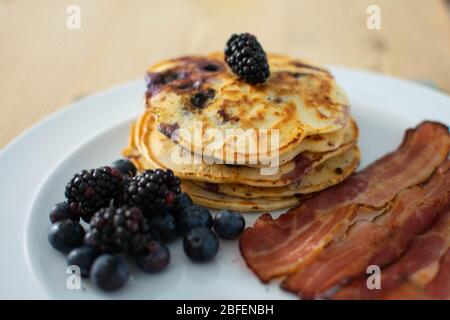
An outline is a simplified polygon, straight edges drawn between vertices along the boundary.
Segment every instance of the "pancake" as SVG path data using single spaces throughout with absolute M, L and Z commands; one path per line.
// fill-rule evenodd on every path
M 209 191 L 201 188 L 190 180 L 182 180 L 182 188 L 184 192 L 188 193 L 196 204 L 212 208 L 233 210 L 241 212 L 262 212 L 272 211 L 297 205 L 301 202 L 301 198 L 294 196 L 278 198 L 265 198 L 249 199 L 230 196 Z
M 294 159 L 296 155 L 306 151 L 315 152 L 325 152 L 337 149 L 346 141 L 353 139 L 353 136 L 356 141 L 358 134 L 358 129 L 355 121 L 351 117 L 346 125 L 341 129 L 330 133 L 322 134 L 311 135 L 306 137 L 300 144 L 283 155 L 279 155 L 279 164 L 281 165 L 285 163 Z M 250 166 L 252 164 L 246 164 Z
M 356 128 L 345 135 L 342 145 L 338 149 L 320 153 L 307 151 L 297 156 L 294 160 L 280 166 L 276 174 L 265 175 L 261 173 L 261 168 L 220 164 L 209 164 L 166 137 L 157 130 L 153 115 L 147 111 L 136 123 L 132 136 L 135 141 L 133 142 L 139 151 L 152 166 L 165 169 L 169 168 L 173 170 L 176 175 L 183 179 L 195 180 L 213 183 L 235 183 L 260 187 L 279 187 L 288 185 L 297 182 L 312 169 L 329 159 L 337 156 L 345 152 L 350 149 L 355 145 L 358 133 Z
M 284 56 L 269 54 L 268 59 L 272 73 L 265 83 L 258 85 L 249 85 L 234 75 L 225 63 L 221 52 L 203 56 L 191 56 L 165 61 L 153 66 L 148 70 L 146 100 L 147 109 L 155 115 L 159 130 L 188 150 L 198 154 L 205 154 L 206 148 L 213 142 L 211 135 L 203 135 L 209 129 L 214 129 L 222 134 L 223 140 L 219 148 L 222 152 L 213 156 L 223 160 L 227 154 L 233 159 L 241 157 L 245 164 L 251 163 L 251 159 L 256 159 L 259 164 L 261 150 L 248 147 L 263 145 L 259 134 L 265 130 L 278 130 L 279 136 L 278 143 L 267 142 L 268 150 L 284 159 L 284 155 L 289 154 L 291 158 L 300 152 L 296 149 L 307 136 L 325 134 L 337 131 L 345 127 L 349 119 L 349 102 L 343 90 L 338 86 L 330 73 L 324 68 Z M 243 150 L 234 148 L 234 135 L 226 135 L 229 129 L 240 130 L 254 129 L 256 134 L 250 137 Z
M 293 184 L 283 187 L 261 187 L 249 186 L 238 184 L 215 184 L 199 182 L 194 182 L 203 189 L 218 193 L 236 197 L 252 199 L 258 198 L 277 197 L 288 197 L 301 194 L 307 194 L 323 190 L 341 182 L 356 170 L 360 162 L 360 153 L 358 147 L 355 146 L 341 155 L 331 158 L 310 171 L 308 174 L 303 177 L 299 183 Z
M 358 136 L 358 129 L 354 120 L 350 118 L 346 125 L 340 130 L 325 134 L 312 135 L 307 137 L 295 148 L 278 159 L 279 165 L 284 164 L 294 159 L 299 154 L 306 151 L 313 152 L 325 152 L 335 150 L 337 149 L 346 142 L 356 140 Z M 147 121 L 153 121 L 152 117 L 148 115 L 138 120 L 140 122 L 139 126 L 144 129 Z M 270 159 L 267 159 L 266 164 L 254 164 L 246 163 L 245 166 L 259 167 L 263 167 L 270 163 Z M 209 157 L 217 163 L 221 160 L 214 157 Z M 154 126 L 153 122 L 152 124 L 147 124 L 150 126 Z
M 182 180 L 182 190 L 190 195 L 195 204 L 205 206 L 210 208 L 235 210 L 241 212 L 250 212 L 271 211 L 293 206 L 299 204 L 302 198 L 293 196 L 293 197 L 257 199 L 247 199 L 214 193 L 210 191 L 201 188 L 188 180 Z M 130 143 L 124 154 L 126 154 L 134 164 L 139 171 L 141 171 L 152 168 L 152 164 L 146 161 L 144 157 L 140 156 L 138 151 L 130 139 Z

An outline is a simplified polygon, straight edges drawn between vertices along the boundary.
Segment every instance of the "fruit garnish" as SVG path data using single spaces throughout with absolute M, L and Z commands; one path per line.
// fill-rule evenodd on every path
M 150 273 L 154 273 L 159 272 L 166 268 L 170 261 L 170 254 L 169 250 L 166 245 L 160 242 L 156 241 L 150 241 L 145 247 L 143 251 L 136 256 L 136 264 L 144 271 Z
M 241 234 L 245 227 L 245 220 L 241 214 L 237 212 L 226 210 L 220 212 L 215 216 L 213 225 L 214 229 L 219 236 L 226 239 L 235 239 Z
M 136 207 L 125 207 L 117 208 L 111 207 L 101 209 L 95 213 L 90 222 L 90 229 L 86 234 L 84 240 L 85 244 L 89 246 L 101 251 L 110 251 L 118 253 L 137 253 L 142 249 L 146 242 L 152 240 L 152 237 L 148 235 L 144 232 L 144 217 L 142 211 Z
M 79 267 L 82 277 L 89 277 L 92 265 L 100 253 L 100 252 L 95 249 L 91 247 L 83 246 L 85 247 L 74 248 L 69 254 L 67 258 L 67 266 L 75 265 Z
M 74 175 L 66 187 L 67 201 L 55 204 L 50 213 L 50 220 L 53 224 L 48 235 L 49 242 L 57 250 L 68 254 L 66 264 L 79 266 L 82 277 L 90 277 L 93 283 L 105 291 L 116 291 L 125 285 L 129 277 L 127 265 L 120 255 L 134 258 L 139 268 L 148 273 L 159 272 L 166 268 L 171 258 L 170 251 L 166 244 L 175 240 L 183 233 L 183 249 L 190 259 L 197 262 L 205 262 L 214 258 L 219 249 L 219 239 L 215 232 L 211 230 L 213 226 L 219 235 L 228 239 L 238 237 L 245 225 L 242 216 L 234 212 L 218 214 L 215 221 L 207 208 L 195 205 L 188 194 L 181 192 L 181 180 L 170 170 L 147 170 L 137 175 L 137 171 L 132 162 L 126 159 L 116 160 L 112 165 L 90 170 L 84 170 Z M 80 216 L 89 223 L 86 232 L 79 222 Z
M 266 54 L 255 36 L 248 33 L 244 33 L 242 34 L 233 34 L 227 42 L 225 50 L 225 60 L 234 73 L 243 79 L 248 83 L 253 84 L 263 83 L 270 75 L 270 70 Z
M 153 226 L 158 238 L 167 243 L 171 242 L 175 240 L 179 237 L 180 233 L 179 231 L 178 224 L 174 216 L 165 212 L 153 215 L 149 218 L 152 226 Z
M 196 205 L 191 205 L 186 208 L 179 214 L 178 219 L 179 224 L 181 229 L 183 233 L 185 233 L 197 227 L 203 226 L 204 227 L 211 228 L 213 223 L 213 219 L 211 213 L 207 208 Z
M 128 280 L 129 276 L 127 265 L 123 259 L 117 256 L 110 254 L 103 254 L 96 259 L 92 267 L 91 274 L 91 278 L 94 283 L 100 288 L 105 291 L 115 291 L 119 289 L 125 285 Z
M 83 242 L 83 238 L 85 234 L 85 232 L 83 228 L 78 222 L 70 220 L 62 220 L 52 225 L 48 235 L 48 239 L 53 248 L 64 253 L 68 253 L 73 249 L 81 246 Z
M 183 242 L 183 248 L 187 256 L 192 260 L 196 262 L 205 262 L 210 260 L 215 257 L 218 251 L 219 245 L 219 240 L 216 234 L 207 227 L 196 227 L 188 232 L 184 237 Z
M 171 170 L 155 169 L 157 170 L 146 170 L 141 174 L 136 176 L 128 182 L 124 189 L 123 196 L 123 202 L 131 206 L 136 206 L 143 210 L 145 214 L 151 214 L 160 210 L 170 210 L 181 192 L 180 185 L 180 179 L 174 175 Z M 171 192 L 174 195 L 168 197 Z
M 80 217 L 77 213 L 72 210 L 67 202 L 61 202 L 54 205 L 49 215 L 49 216 L 51 223 L 55 223 L 59 221 L 68 219 L 70 220 L 79 221 Z
M 174 206 L 174 209 L 175 213 L 179 213 L 183 210 L 189 206 L 193 204 L 193 202 L 189 195 L 185 193 L 181 193 L 176 202 Z
M 117 200 L 122 189 L 122 184 L 123 176 L 117 169 L 107 166 L 105 166 L 100 168 L 88 170 L 84 170 L 79 173 L 75 174 L 69 182 L 66 187 L 65 195 L 70 205 L 74 203 L 80 212 L 83 220 L 89 222 L 92 216 L 96 211 L 109 205 L 111 198 Z
M 126 175 L 132 177 L 133 177 L 137 174 L 137 170 L 133 163 L 128 159 L 119 159 L 112 163 L 111 167 L 115 168 L 123 174 L 121 175 Z

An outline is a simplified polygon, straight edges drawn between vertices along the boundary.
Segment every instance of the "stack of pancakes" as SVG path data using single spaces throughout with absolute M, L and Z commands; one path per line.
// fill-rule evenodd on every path
M 360 161 L 359 150 L 357 146 L 358 130 L 355 121 L 351 118 L 348 99 L 327 69 L 300 60 L 278 55 L 268 54 L 271 75 L 264 84 L 251 85 L 238 78 L 228 67 L 219 52 L 205 56 L 191 56 L 165 61 L 151 67 L 147 73 L 146 110 L 133 125 L 128 146 L 124 151 L 124 155 L 131 159 L 140 170 L 160 168 L 172 170 L 182 181 L 182 189 L 190 195 L 195 203 L 214 208 L 237 210 L 244 212 L 274 210 L 296 205 L 309 194 L 325 189 L 342 181 L 355 171 Z

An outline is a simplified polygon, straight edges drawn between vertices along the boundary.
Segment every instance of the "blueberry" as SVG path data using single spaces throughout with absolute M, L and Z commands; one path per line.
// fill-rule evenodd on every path
M 97 258 L 94 263 L 91 270 L 91 278 L 94 284 L 104 291 L 114 291 L 119 289 L 125 285 L 129 278 L 129 274 L 127 266 L 124 260 L 121 258 L 112 254 L 103 254 Z
M 130 160 L 126 159 L 119 159 L 112 163 L 112 167 L 113 167 L 120 171 L 123 175 L 127 175 L 131 177 L 133 177 L 136 175 L 137 171 L 136 167 L 134 165 Z
M 51 223 L 54 223 L 61 220 L 70 219 L 75 221 L 79 221 L 80 217 L 77 215 L 72 213 L 69 206 L 67 202 L 61 202 L 54 205 L 49 215 Z
M 73 249 L 81 246 L 83 242 L 83 238 L 85 234 L 83 227 L 77 222 L 70 220 L 62 220 L 52 225 L 52 226 L 48 235 L 48 239 L 51 245 L 57 250 L 66 253 L 70 252 Z
M 93 264 L 95 260 L 98 256 L 99 252 L 93 248 L 89 247 L 79 247 L 81 248 L 76 248 L 71 251 L 68 256 L 67 261 L 68 266 L 72 265 L 76 265 L 80 268 L 81 276 L 85 277 L 89 277 L 90 271 Z
M 216 232 L 220 237 L 227 239 L 235 239 L 241 234 L 245 227 L 245 220 L 240 213 L 226 210 L 220 212 L 215 216 L 213 225 Z
M 150 241 L 145 247 L 143 251 L 136 256 L 136 262 L 139 267 L 144 271 L 150 273 L 155 273 L 161 271 L 166 268 L 170 261 L 170 251 L 166 245 L 157 241 Z
M 191 205 L 186 208 L 180 213 L 179 217 L 179 221 L 180 229 L 185 233 L 194 228 L 202 226 L 209 228 L 212 228 L 213 220 L 211 214 L 208 209 L 200 206 L 195 205 Z
M 198 227 L 191 230 L 184 236 L 183 243 L 183 247 L 184 251 L 188 257 L 192 260 L 196 262 L 205 262 L 210 260 L 217 254 L 219 246 L 219 240 L 216 234 L 207 227 Z
M 152 224 L 154 230 L 158 236 L 158 238 L 165 242 L 171 242 L 178 238 L 179 234 L 178 224 L 175 218 L 171 214 L 167 213 L 154 214 L 156 215 L 151 216 L 150 220 L 151 226 Z
M 176 203 L 175 204 L 174 209 L 175 213 L 180 213 L 186 208 L 192 205 L 193 203 L 193 202 L 189 195 L 185 193 L 181 193 Z

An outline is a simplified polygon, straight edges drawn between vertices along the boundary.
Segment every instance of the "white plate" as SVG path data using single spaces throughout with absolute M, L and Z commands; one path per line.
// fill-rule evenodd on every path
M 64 256 L 51 248 L 47 240 L 47 232 L 50 226 L 47 213 L 53 204 L 63 199 L 64 186 L 71 175 L 82 169 L 107 164 L 120 157 L 122 148 L 126 145 L 130 123 L 142 110 L 141 100 L 144 89 L 143 81 L 136 81 L 78 101 L 23 134 L 0 153 L 0 212 L 2 220 L 0 224 L 0 298 L 56 298 L 69 299 L 116 298 L 159 299 L 287 299 L 295 297 L 280 290 L 276 283 L 265 286 L 249 271 L 239 253 L 237 241 L 221 241 L 219 254 L 213 262 L 202 265 L 193 264 L 183 254 L 180 241 L 171 245 L 172 260 L 169 269 L 158 275 L 146 275 L 131 267 L 132 278 L 124 289 L 114 294 L 104 294 L 92 286 L 87 280 L 82 282 L 82 290 L 70 290 L 66 288 L 66 264 Z M 448 125 L 450 121 L 450 97 L 431 89 L 416 84 L 363 71 L 350 70 L 342 68 L 331 68 L 337 79 L 346 90 L 352 103 L 352 112 L 361 130 L 362 167 L 394 148 L 401 140 L 405 129 L 416 125 L 424 119 L 436 120 Z M 247 224 L 251 226 L 258 214 L 246 215 Z

